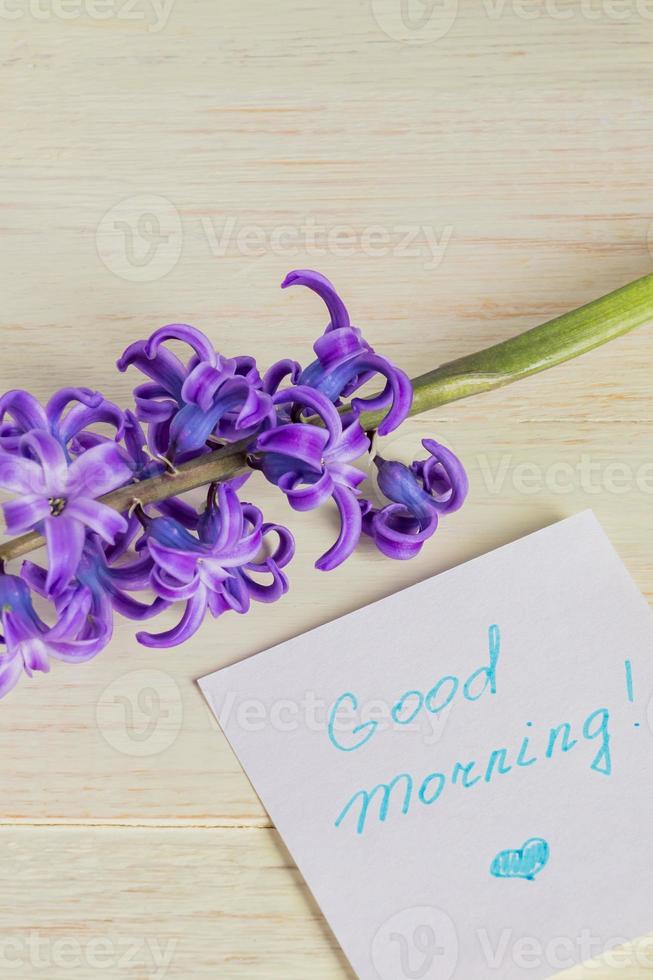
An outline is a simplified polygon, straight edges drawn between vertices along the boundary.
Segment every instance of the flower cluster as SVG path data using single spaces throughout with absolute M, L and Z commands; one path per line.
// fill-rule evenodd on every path
M 162 632 L 138 632 L 138 642 L 151 647 L 172 647 L 194 635 L 207 615 L 247 612 L 252 602 L 274 602 L 289 590 L 285 571 L 296 549 L 289 529 L 265 522 L 259 507 L 241 500 L 240 491 L 254 470 L 280 489 L 294 510 L 313 510 L 332 500 L 341 518 L 337 540 L 315 563 L 319 570 L 335 569 L 351 555 L 363 535 L 369 537 L 383 554 L 396 559 L 412 558 L 435 532 L 440 517 L 461 507 L 468 489 L 462 464 L 448 449 L 429 439 L 422 442 L 428 457 L 408 466 L 373 453 L 375 438 L 393 432 L 410 413 L 413 389 L 407 376 L 365 341 L 330 282 L 319 273 L 304 269 L 289 274 L 282 286 L 305 285 L 323 299 L 330 317 L 326 330 L 314 345 L 315 359 L 304 368 L 293 360 L 280 360 L 261 375 L 251 356 L 223 357 L 203 333 L 185 324 L 170 325 L 131 345 L 117 363 L 120 371 L 135 368 L 148 379 L 136 387 L 134 409 L 124 411 L 98 393 L 84 388 L 63 389 L 44 407 L 26 391 L 10 391 L 0 399 L 0 488 L 16 496 L 2 504 L 8 534 L 39 533 L 45 540 L 46 567 L 28 561 L 13 575 L 0 564 L 0 698 L 16 684 L 21 674 L 49 670 L 50 658 L 79 663 L 97 655 L 111 639 L 115 613 L 141 623 L 174 606 L 180 607 L 177 625 Z M 200 508 L 176 495 L 144 506 L 138 502 L 138 482 L 157 476 L 234 443 L 243 444 L 250 472 L 229 482 L 211 484 Z M 378 469 L 377 486 L 388 502 L 380 508 L 362 494 L 370 459 Z M 130 510 L 112 506 L 111 492 L 135 484 Z M 170 341 L 185 344 L 190 352 L 185 362 L 165 345 Z M 378 420 L 373 432 L 364 429 L 364 412 Z M 371 381 L 378 394 L 360 394 Z

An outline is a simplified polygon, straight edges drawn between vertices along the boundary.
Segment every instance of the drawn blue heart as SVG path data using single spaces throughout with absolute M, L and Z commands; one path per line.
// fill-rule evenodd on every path
M 531 838 L 519 849 L 502 851 L 494 858 L 491 868 L 491 874 L 498 878 L 517 878 L 534 881 L 536 876 L 542 871 L 549 861 L 550 853 L 550 848 L 547 842 L 540 838 Z

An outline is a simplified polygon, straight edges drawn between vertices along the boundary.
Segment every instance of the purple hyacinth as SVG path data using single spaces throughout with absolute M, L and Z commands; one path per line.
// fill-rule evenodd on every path
M 201 331 L 184 324 L 173 324 L 156 331 L 147 341 L 138 341 L 128 348 L 118 362 L 119 371 L 125 371 L 131 364 L 152 379 L 135 389 L 137 419 L 148 424 L 148 443 L 151 451 L 172 460 L 189 453 L 204 449 L 210 437 L 230 443 L 254 434 L 264 424 L 274 425 L 274 414 L 269 396 L 262 388 L 262 382 L 253 359 L 248 357 L 224 358 L 216 352 L 208 339 Z M 169 340 L 181 341 L 190 346 L 194 353 L 186 365 L 162 345 Z
M 288 582 L 282 571 L 294 555 L 294 540 L 290 532 L 282 526 L 264 523 L 259 509 L 250 504 L 240 502 L 234 489 L 223 483 L 215 493 L 212 488 L 206 509 L 197 522 L 197 533 L 192 533 L 181 521 L 171 517 L 142 517 L 145 528 L 145 546 L 152 561 L 151 585 L 157 595 L 166 601 L 185 603 L 184 613 L 178 625 L 169 631 L 161 634 L 139 633 L 137 639 L 146 646 L 165 647 L 179 644 L 192 636 L 200 627 L 208 610 L 215 619 L 230 609 L 242 614 L 248 611 L 252 599 L 272 603 L 288 590 Z M 269 534 L 278 536 L 278 547 L 269 557 L 257 558 Z M 265 586 L 252 576 L 268 572 L 273 580 Z
M 121 439 L 125 414 L 114 404 L 106 400 L 102 394 L 85 388 L 66 388 L 57 392 L 44 407 L 28 392 L 20 390 L 8 391 L 0 400 L 0 448 L 6 452 L 19 452 L 21 437 L 33 431 L 41 431 L 50 434 L 65 448 L 72 442 L 89 436 L 90 427 L 99 423 L 109 424 L 116 429 L 116 439 Z M 105 437 L 94 435 L 95 441 L 106 441 Z
M 376 510 L 369 501 L 362 502 L 363 530 L 372 537 L 381 552 L 392 559 L 407 560 L 418 554 L 424 543 L 436 532 L 440 515 L 452 513 L 463 505 L 468 491 L 468 480 L 462 463 L 450 450 L 434 441 L 426 439 L 421 442 L 430 455 L 426 460 L 414 462 L 410 467 L 396 461 L 387 461 L 377 455 L 374 461 L 378 470 L 378 487 L 392 503 Z
M 351 555 L 363 533 L 370 535 L 384 554 L 399 559 L 412 558 L 437 529 L 439 518 L 461 507 L 467 493 L 467 479 L 461 463 L 448 449 L 429 439 L 422 442 L 429 456 L 409 466 L 375 457 L 379 487 L 389 503 L 376 509 L 363 495 L 374 435 L 391 433 L 410 414 L 413 392 L 407 375 L 372 348 L 352 322 L 344 303 L 327 277 L 311 270 L 296 270 L 287 276 L 282 286 L 303 285 L 319 295 L 327 307 L 330 322 L 314 345 L 315 359 L 305 368 L 291 358 L 280 359 L 261 374 L 252 356 L 223 357 L 203 333 L 186 324 L 172 324 L 129 346 L 117 363 L 121 372 L 133 365 L 148 378 L 134 390 L 134 411 L 124 411 L 97 392 L 82 387 L 61 389 L 44 407 L 28 391 L 14 390 L 0 398 L 0 486 L 17 496 L 2 505 L 10 534 L 34 530 L 46 536 L 48 568 L 25 561 L 19 578 L 5 573 L 0 561 L 0 612 L 4 650 L 0 654 L 0 697 L 13 687 L 22 672 L 48 671 L 50 658 L 82 662 L 102 651 L 112 636 L 115 614 L 143 623 L 172 606 L 180 608 L 179 624 L 164 633 L 139 632 L 136 637 L 147 647 L 170 647 L 192 637 L 209 612 L 215 618 L 230 610 L 245 614 L 253 602 L 274 602 L 289 590 L 285 570 L 294 555 L 294 539 L 288 528 L 264 522 L 260 509 L 239 499 L 238 492 L 256 469 L 283 492 L 293 510 L 308 511 L 334 501 L 340 516 L 340 531 L 334 544 L 315 562 L 319 570 L 335 569 Z M 212 485 L 201 509 L 179 489 L 178 469 L 205 470 L 208 454 L 231 443 L 230 456 L 250 463 L 246 472 L 224 484 Z M 116 488 L 135 484 L 121 514 L 101 499 Z M 51 627 L 34 611 L 32 592 L 51 604 Z M 185 361 L 166 348 L 169 341 L 191 347 Z M 153 503 L 164 486 L 171 495 Z M 140 492 L 138 482 L 157 479 Z M 370 395 L 361 390 L 369 384 L 378 386 Z
M 98 639 L 105 635 L 111 636 L 114 611 L 126 618 L 135 621 L 143 621 L 149 619 L 168 608 L 169 603 L 158 597 L 146 604 L 132 597 L 131 593 L 149 592 L 153 561 L 148 557 L 139 556 L 130 562 L 112 566 L 108 559 L 107 551 L 98 535 L 90 534 L 88 538 L 74 579 L 54 601 L 58 614 L 63 613 L 71 602 L 83 593 L 91 597 L 91 607 L 87 623 L 88 637 L 94 636 Z M 47 570 L 31 562 L 24 562 L 21 571 L 21 577 L 40 595 L 46 598 L 50 597 L 47 581 Z
M 19 577 L 0 573 L 0 621 L 5 652 L 0 655 L 0 697 L 4 696 L 15 686 L 23 672 L 31 677 L 35 671 L 48 672 L 50 668 L 49 659 L 53 658 L 70 663 L 82 663 L 94 657 L 108 642 L 111 634 L 88 636 L 92 599 L 88 593 L 79 593 L 70 601 L 54 626 L 49 628 L 37 614 L 33 606 L 28 584 Z
M 321 420 L 323 427 L 299 422 L 284 424 L 260 435 L 252 448 L 252 465 L 261 469 L 267 479 L 285 493 L 291 506 L 298 511 L 313 510 L 332 497 L 340 511 L 341 529 L 337 541 L 315 564 L 319 570 L 332 570 L 349 557 L 357 545 L 362 529 L 361 514 L 357 499 L 358 489 L 366 475 L 351 464 L 368 451 L 370 443 L 357 420 L 353 421 L 344 429 L 339 414 L 329 399 L 318 391 L 304 385 L 292 387 L 273 395 L 274 404 L 283 406 L 289 404 L 302 410 L 307 409 Z
M 49 562 L 47 588 L 49 595 L 56 596 L 67 586 L 74 575 L 81 558 L 87 529 L 92 530 L 109 543 L 113 543 L 117 535 L 128 528 L 124 517 L 95 499 L 131 480 L 132 471 L 119 447 L 111 441 L 102 442 L 71 461 L 58 440 L 42 429 L 35 429 L 20 437 L 15 454 L 3 453 L 0 457 L 0 486 L 21 496 L 2 505 L 8 533 L 15 534 L 36 529 L 45 536 Z
M 331 318 L 324 335 L 313 345 L 317 359 L 300 374 L 297 381 L 299 385 L 309 386 L 321 392 L 335 404 L 340 404 L 342 398 L 349 398 L 355 391 L 379 374 L 387 382 L 381 394 L 367 398 L 353 398 L 350 408 L 357 418 L 363 411 L 389 409 L 378 426 L 379 435 L 384 436 L 398 427 L 409 414 L 413 396 L 412 385 L 407 375 L 385 358 L 377 354 L 363 338 L 360 330 L 352 326 L 346 307 L 327 278 L 310 270 L 297 270 L 287 275 L 282 288 L 297 284 L 307 286 L 324 300 Z

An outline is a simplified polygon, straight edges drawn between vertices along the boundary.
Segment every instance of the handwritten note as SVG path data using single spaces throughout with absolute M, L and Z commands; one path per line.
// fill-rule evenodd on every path
M 653 819 L 653 615 L 591 512 L 587 511 L 201 680 L 200 687 L 359 977 L 386 980 L 506 980 L 547 977 L 653 930 L 653 862 L 646 858 Z M 621 955 L 634 958 L 632 967 L 653 966 L 653 946 Z

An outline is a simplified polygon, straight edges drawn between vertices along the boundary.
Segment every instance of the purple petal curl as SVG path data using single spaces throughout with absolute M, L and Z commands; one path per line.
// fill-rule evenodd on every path
M 278 456 L 290 457 L 294 461 L 313 468 L 319 472 L 322 468 L 326 447 L 330 437 L 327 430 L 307 423 L 289 423 L 260 435 L 255 445 L 254 451 L 258 453 L 272 453 Z
M 283 289 L 296 285 L 303 285 L 310 289 L 322 298 L 326 305 L 331 318 L 327 331 L 350 326 L 350 319 L 346 308 L 331 282 L 323 275 L 313 270 L 293 270 L 287 275 L 282 284 Z
M 332 402 L 321 393 L 306 385 L 297 385 L 278 392 L 271 397 L 275 406 L 286 405 L 291 405 L 296 408 L 308 409 L 322 420 L 330 436 L 327 446 L 335 443 L 342 433 L 342 423 L 339 415 Z
M 337 541 L 332 547 L 316 561 L 315 566 L 318 570 L 327 571 L 334 569 L 344 562 L 354 551 L 359 541 L 362 530 L 362 519 L 358 499 L 349 488 L 341 486 L 335 486 L 333 490 L 333 497 L 340 513 L 341 527 Z
M 399 504 L 391 504 L 374 513 L 372 521 L 364 521 L 364 528 L 373 538 L 380 551 L 387 556 L 395 560 L 409 560 L 417 555 L 425 542 L 435 533 L 438 525 L 438 514 L 433 509 L 420 520 L 408 517 L 404 506 Z
M 116 442 L 124 436 L 125 414 L 118 406 L 102 398 L 98 405 L 91 407 L 80 405 L 73 407 L 60 422 L 58 428 L 53 430 L 54 434 L 58 436 L 63 445 L 67 445 L 72 440 L 78 437 L 89 427 L 99 423 L 111 425 L 116 431 L 114 438 Z
M 34 429 L 42 429 L 49 432 L 49 422 L 46 412 L 37 400 L 30 393 L 20 390 L 13 390 L 8 392 L 0 398 L 0 422 L 2 422 L 5 415 L 10 415 L 15 421 L 20 431 L 24 433 Z
M 292 385 L 296 384 L 301 374 L 301 365 L 297 362 L 289 359 L 285 359 L 277 362 L 268 369 L 263 378 L 262 385 L 262 389 L 267 393 L 272 394 L 276 393 L 283 380 L 288 377 Z
M 48 420 L 51 426 L 58 426 L 65 411 L 74 401 L 87 407 L 96 408 L 104 401 L 102 394 L 87 388 L 75 387 L 61 389 L 53 395 L 48 402 L 45 409 Z
M 300 374 L 299 384 L 310 386 L 323 393 L 336 406 L 343 397 L 348 397 L 379 373 L 386 381 L 384 391 L 370 398 L 357 398 L 352 401 L 351 407 L 356 416 L 367 409 L 376 410 L 390 405 L 390 409 L 378 427 L 379 435 L 386 435 L 395 429 L 409 414 L 413 398 L 412 386 L 408 376 L 385 358 L 375 354 L 371 347 L 363 339 L 360 330 L 351 326 L 347 312 L 329 280 L 312 270 L 299 270 L 289 274 L 283 285 L 299 284 L 307 286 L 323 298 L 331 314 L 331 322 L 325 333 L 313 347 L 318 358 Z
M 140 632 L 136 634 L 137 641 L 144 646 L 154 648 L 170 648 L 183 643 L 194 635 L 198 631 L 204 620 L 207 609 L 207 596 L 205 587 L 200 585 L 197 591 L 186 604 L 184 612 L 180 621 L 173 629 L 157 634 L 153 634 L 146 632 Z
M 278 486 L 286 495 L 291 507 L 300 512 L 313 510 L 324 504 L 333 495 L 335 485 L 330 473 L 326 470 L 321 474 L 314 477 L 310 474 L 304 475 L 291 472 L 285 473 L 278 481 Z
M 198 360 L 214 367 L 218 364 L 219 356 L 207 336 L 196 328 L 186 324 L 170 324 L 156 330 L 145 344 L 143 351 L 146 357 L 152 360 L 160 353 L 161 345 L 169 340 L 180 341 L 187 344 L 195 353 Z
M 433 440 L 424 440 L 422 444 L 431 454 L 427 460 L 414 462 L 410 468 L 397 461 L 386 461 L 377 455 L 375 462 L 378 468 L 378 487 L 392 503 L 378 510 L 373 509 L 369 501 L 361 502 L 364 532 L 372 537 L 381 551 L 389 557 L 401 560 L 410 559 L 418 553 L 426 540 L 434 534 L 437 528 L 439 515 L 450 512 L 461 507 L 468 490 L 468 482 L 463 466 L 453 453 Z
M 443 445 L 429 439 L 424 439 L 421 444 L 431 454 L 427 460 L 414 462 L 411 466 L 411 471 L 423 484 L 428 493 L 433 497 L 432 506 L 441 514 L 448 514 L 460 509 L 464 503 L 469 489 L 468 478 L 463 465 L 456 455 Z
M 183 384 L 187 374 L 187 370 L 179 359 L 165 348 L 158 349 L 155 355 L 149 356 L 148 351 L 148 341 L 141 340 L 133 343 L 125 351 L 117 363 L 118 370 L 123 373 L 132 365 L 136 367 L 169 394 L 176 399 L 180 397 Z

